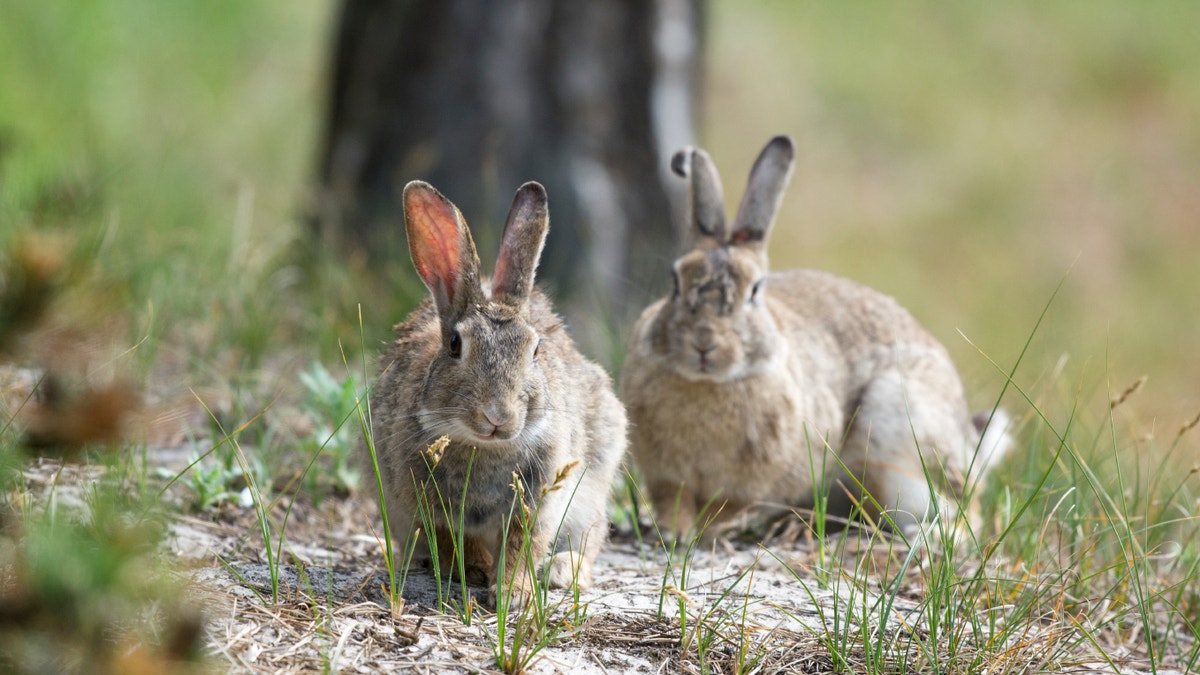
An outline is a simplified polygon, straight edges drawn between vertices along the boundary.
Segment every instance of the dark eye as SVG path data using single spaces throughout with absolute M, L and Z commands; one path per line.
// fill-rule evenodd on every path
M 755 283 L 752 287 L 749 299 L 750 302 L 754 302 L 757 298 L 761 289 L 762 283 L 763 283 L 761 279 Z
M 456 330 L 452 332 L 449 341 L 449 353 L 452 358 L 457 359 L 461 357 L 462 349 L 462 339 L 458 331 Z
M 533 354 L 532 360 L 536 362 L 538 360 L 540 349 L 541 340 L 539 340 L 535 346 Z
M 673 269 L 672 271 L 673 287 L 673 297 L 678 297 L 680 294 L 680 282 L 678 272 Z

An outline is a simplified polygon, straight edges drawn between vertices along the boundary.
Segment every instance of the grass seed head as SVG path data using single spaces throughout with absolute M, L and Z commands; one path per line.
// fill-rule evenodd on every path
M 577 459 L 569 462 L 560 467 L 557 471 L 554 480 L 549 486 L 543 487 L 542 492 L 542 497 L 556 490 L 561 489 L 566 480 L 573 471 L 579 465 L 579 460 Z
M 673 585 L 668 585 L 663 589 L 666 594 L 677 599 L 683 600 L 685 604 L 690 606 L 694 604 L 689 594 L 685 591 Z
M 1110 401 L 1110 410 L 1114 409 L 1123 403 L 1132 395 L 1142 388 L 1149 376 L 1143 375 L 1130 385 L 1119 395 Z
M 450 441 L 448 436 L 443 435 L 437 439 L 427 447 L 425 453 L 428 459 L 430 465 L 430 469 L 436 468 L 439 464 Z
M 512 481 L 511 486 L 521 509 L 523 517 L 526 523 L 530 516 L 530 510 L 525 498 L 526 496 L 526 490 L 523 481 L 515 470 L 512 474 Z
M 1181 426 L 1176 436 L 1176 441 L 1177 441 L 1188 432 L 1199 424 L 1200 424 L 1200 412 L 1193 419 Z

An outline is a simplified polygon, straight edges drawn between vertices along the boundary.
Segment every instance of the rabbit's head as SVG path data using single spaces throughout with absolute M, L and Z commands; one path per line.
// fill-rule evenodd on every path
M 544 188 L 536 182 L 525 183 L 517 192 L 505 226 L 494 275 L 485 286 L 473 241 L 461 212 L 429 184 L 415 180 L 407 185 L 403 194 L 405 222 L 412 259 L 417 272 L 431 292 L 437 316 L 437 327 L 430 326 L 430 336 L 439 342 L 415 405 L 421 426 L 428 432 L 482 447 L 517 443 L 531 445 L 546 424 L 547 383 L 540 357 L 542 339 L 560 328 L 558 322 L 541 298 L 532 298 L 534 275 L 548 229 L 547 197 Z
M 690 179 L 691 215 L 695 230 L 695 247 L 673 263 L 674 291 L 663 303 L 651 326 L 651 350 L 681 376 L 694 380 L 727 381 L 769 368 L 784 352 L 783 340 L 765 301 L 768 268 L 766 242 L 791 173 L 795 152 L 790 138 L 781 135 L 771 140 L 756 160 L 733 226 L 726 224 L 724 199 L 720 179 L 709 155 L 702 149 L 687 147 L 674 155 L 671 165 L 674 173 Z

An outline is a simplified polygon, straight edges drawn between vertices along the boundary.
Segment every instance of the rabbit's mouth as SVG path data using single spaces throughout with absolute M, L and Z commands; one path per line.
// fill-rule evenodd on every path
M 521 434 L 525 425 L 514 421 L 510 421 L 502 425 L 498 425 L 486 419 L 464 425 L 473 437 L 472 441 L 481 444 L 493 445 L 508 444 Z
M 721 381 L 729 378 L 734 365 L 733 360 L 727 352 L 714 346 L 704 346 L 693 345 L 691 350 L 680 369 L 687 378 L 692 379 L 715 381 Z
M 473 428 L 472 433 L 475 437 L 476 441 L 484 443 L 503 443 L 511 441 L 517 434 L 520 430 L 507 429 L 489 424 L 485 424 L 483 429 Z
M 516 434 L 509 431 L 507 431 L 498 426 L 493 426 L 492 431 L 480 436 L 480 439 L 486 441 L 499 441 L 510 440 Z
M 551 420 L 546 416 L 534 413 L 523 415 L 520 421 L 498 426 L 485 420 L 481 425 L 463 425 L 469 427 L 476 438 L 472 441 L 480 446 L 503 447 L 511 447 L 515 445 L 528 448 L 540 442 L 547 430 L 551 425 Z
M 481 407 L 466 425 L 475 436 L 478 441 L 485 443 L 502 443 L 511 441 L 522 432 L 525 425 L 525 420 L 515 407 L 499 405 L 493 403 Z

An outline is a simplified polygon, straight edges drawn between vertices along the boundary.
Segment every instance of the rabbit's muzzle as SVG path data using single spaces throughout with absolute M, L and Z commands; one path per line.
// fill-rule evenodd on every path
M 485 405 L 481 411 L 482 421 L 482 429 L 485 433 L 481 436 L 485 440 L 508 440 L 517 435 L 523 426 L 523 421 L 517 413 L 516 408 L 506 402 L 494 401 Z
M 520 408 L 507 401 L 492 400 L 481 405 L 469 415 L 465 425 L 474 437 L 472 440 L 484 443 L 491 442 L 506 442 L 516 438 L 526 427 L 526 416 Z

